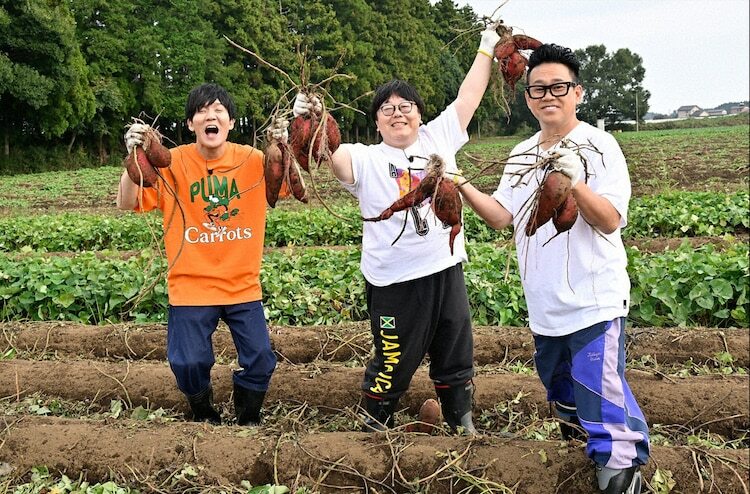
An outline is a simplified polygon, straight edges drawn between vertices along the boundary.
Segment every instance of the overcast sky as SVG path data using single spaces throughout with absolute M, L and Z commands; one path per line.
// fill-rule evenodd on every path
M 620 48 L 627 48 L 641 56 L 645 70 L 644 86 L 651 94 L 649 111 L 669 114 L 684 105 L 696 105 L 706 109 L 727 102 L 749 100 L 749 18 L 750 2 L 746 0 L 509 0 L 498 12 L 506 24 L 515 27 L 514 32 L 523 32 L 544 42 L 553 42 L 577 50 L 596 44 L 604 44 L 609 54 Z M 488 16 L 502 4 L 502 0 L 453 0 L 459 7 L 469 4 L 477 14 Z

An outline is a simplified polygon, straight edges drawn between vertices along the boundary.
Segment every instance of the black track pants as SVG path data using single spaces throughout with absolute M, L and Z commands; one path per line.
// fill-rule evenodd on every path
M 366 368 L 362 389 L 367 394 L 377 398 L 388 399 L 398 398 L 406 391 L 414 373 L 426 354 L 430 354 L 430 377 L 435 383 L 451 386 L 464 384 L 473 377 L 473 341 L 470 313 L 462 265 L 458 264 L 443 271 L 418 279 L 382 287 L 366 284 L 367 300 L 375 349 L 375 355 Z

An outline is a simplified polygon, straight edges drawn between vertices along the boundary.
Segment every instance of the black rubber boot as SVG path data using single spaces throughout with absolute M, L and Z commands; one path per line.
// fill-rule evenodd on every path
M 451 387 L 435 387 L 438 396 L 440 400 L 443 416 L 451 429 L 455 433 L 459 431 L 460 426 L 462 429 L 462 433 L 466 435 L 473 435 L 477 433 L 472 420 L 472 401 L 474 388 L 473 384 L 470 380 L 467 384 Z
M 641 494 L 642 477 L 638 466 L 634 466 L 624 469 L 615 469 L 604 467 L 597 465 L 595 470 L 599 489 L 605 494 Z
M 234 383 L 233 391 L 235 412 L 237 419 L 237 424 L 243 426 L 247 425 L 256 426 L 260 424 L 261 420 L 261 409 L 265 396 L 266 392 L 250 390 Z
M 221 423 L 221 417 L 213 405 L 213 396 L 212 387 L 210 386 L 203 391 L 194 395 L 186 395 L 189 404 L 192 412 L 192 420 L 198 422 L 208 422 L 217 425 Z
M 383 431 L 389 428 L 393 428 L 395 421 L 394 415 L 398 404 L 398 399 L 392 399 L 386 400 L 375 398 L 366 394 L 364 397 L 364 408 L 366 413 L 364 419 L 364 423 L 362 428 L 363 432 L 372 432 Z
M 552 402 L 552 409 L 556 416 L 562 420 L 559 424 L 561 432 L 562 438 L 568 441 L 573 440 L 586 441 L 586 435 L 580 423 L 580 421 L 577 415 L 577 407 L 573 404 L 558 402 Z

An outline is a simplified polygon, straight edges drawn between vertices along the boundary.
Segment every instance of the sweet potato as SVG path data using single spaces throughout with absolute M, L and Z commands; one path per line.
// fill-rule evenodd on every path
M 527 59 L 517 51 L 515 51 L 501 64 L 501 71 L 505 81 L 513 92 L 515 89 L 515 85 L 524 75 L 527 64 Z
M 321 160 L 329 158 L 337 149 L 341 142 L 340 131 L 336 120 L 328 113 L 324 129 L 321 129 L 313 145 L 313 156 L 320 166 Z M 321 144 L 324 141 L 322 131 L 325 130 L 325 141 L 327 149 L 321 150 Z M 315 132 L 315 128 L 313 128 L 313 133 Z
M 495 57 L 501 64 L 503 60 L 509 58 L 511 54 L 517 50 L 512 38 L 509 38 L 504 41 L 499 42 L 495 47 L 494 52 Z
M 396 212 L 420 205 L 424 201 L 431 197 L 433 201 L 432 208 L 436 217 L 446 225 L 451 227 L 449 239 L 450 251 L 452 255 L 455 236 L 460 232 L 462 203 L 457 186 L 449 179 L 444 179 L 445 163 L 438 155 L 432 154 L 426 167 L 426 174 L 416 187 L 394 202 L 378 216 L 363 219 L 363 221 L 379 221 L 388 219 Z
M 305 115 L 294 118 L 291 125 L 291 140 L 290 144 L 295 157 L 302 168 L 309 173 L 309 152 L 312 145 L 313 159 L 319 166 L 324 161 L 328 161 L 341 143 L 340 131 L 336 120 L 328 113 L 324 125 L 318 130 L 321 120 L 319 114 Z M 316 141 L 312 142 L 314 135 Z
M 429 434 L 436 430 L 441 421 L 441 409 L 439 403 L 434 399 L 430 398 L 425 401 L 420 408 L 417 420 L 417 422 L 406 426 L 406 432 L 417 432 Z
M 290 128 L 290 145 L 294 155 L 300 165 L 305 171 L 309 172 L 308 156 L 310 139 L 312 139 L 312 128 L 313 118 L 309 117 L 299 116 L 292 120 Z
M 149 128 L 145 134 L 145 139 L 143 147 L 147 157 L 151 165 L 158 168 L 164 168 L 170 166 L 171 162 L 171 153 L 161 142 L 162 138 L 160 133 L 155 128 Z
M 129 178 L 136 184 L 145 187 L 151 187 L 158 181 L 158 175 L 154 168 L 147 157 L 146 153 L 141 146 L 136 146 L 130 154 L 124 159 L 124 165 L 127 171 Z
M 388 219 L 396 212 L 421 204 L 424 200 L 433 195 L 438 182 L 439 177 L 428 175 L 421 180 L 417 187 L 395 201 L 378 216 L 369 218 L 363 218 L 363 221 L 379 221 Z
M 282 184 L 287 173 L 286 167 L 289 159 L 284 160 L 284 155 L 281 143 L 272 139 L 266 147 L 264 158 L 264 171 L 266 198 L 270 207 L 274 208 L 278 199 Z
M 461 214 L 463 204 L 460 197 L 457 186 L 450 180 L 442 179 L 438 185 L 438 190 L 435 196 L 433 207 L 436 217 L 451 228 L 449 239 L 449 245 L 451 254 L 453 254 L 454 241 L 461 228 Z
M 521 50 L 526 49 L 530 50 L 534 50 L 540 47 L 542 43 L 534 38 L 524 35 L 513 35 L 512 39 L 513 43 L 517 49 Z
M 532 208 L 525 230 L 526 236 L 532 236 L 538 228 L 547 223 L 553 216 L 557 208 L 563 204 L 569 194 L 571 187 L 571 182 L 569 178 L 561 172 L 550 170 L 541 186 L 536 202 Z
M 562 205 L 561 205 L 556 209 L 552 219 L 554 225 L 558 233 L 562 233 L 571 229 L 578 217 L 578 210 L 576 201 L 572 193 L 569 193 Z
M 295 198 L 304 203 L 308 203 L 308 199 L 306 196 L 306 190 L 303 178 L 300 172 L 299 165 L 287 151 L 286 156 L 290 163 L 288 167 L 288 184 Z

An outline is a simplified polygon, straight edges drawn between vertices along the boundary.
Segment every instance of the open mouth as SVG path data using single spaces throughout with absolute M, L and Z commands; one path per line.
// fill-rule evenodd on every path
M 208 134 L 217 134 L 219 133 L 219 129 L 218 126 L 212 125 L 210 125 L 205 128 L 205 133 Z

